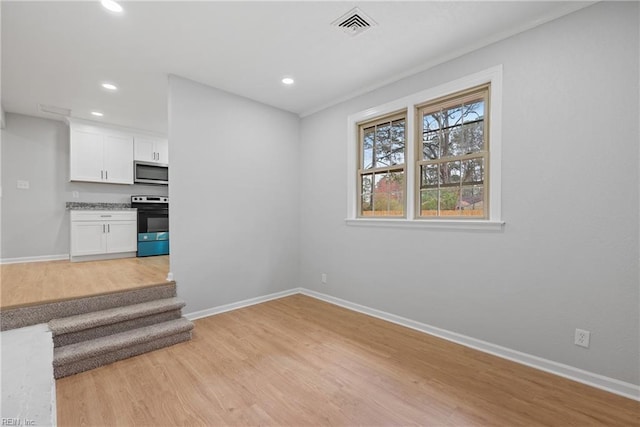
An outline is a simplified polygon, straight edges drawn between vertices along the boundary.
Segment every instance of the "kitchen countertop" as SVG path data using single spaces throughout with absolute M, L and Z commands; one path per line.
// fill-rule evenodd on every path
M 66 209 L 71 210 L 128 210 L 135 211 L 137 208 L 132 208 L 130 203 L 99 203 L 77 202 L 66 202 Z

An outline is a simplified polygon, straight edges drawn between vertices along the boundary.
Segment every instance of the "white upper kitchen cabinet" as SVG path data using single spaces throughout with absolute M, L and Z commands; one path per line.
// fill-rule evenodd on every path
M 104 138 L 102 134 L 71 129 L 70 166 L 70 181 L 92 181 L 101 182 L 104 178 L 104 158 L 103 154 Z
M 163 164 L 168 164 L 168 139 L 156 138 L 144 136 L 145 137 L 134 136 L 134 160 Z
M 121 135 L 110 135 L 106 134 L 104 137 L 104 152 L 105 178 L 105 182 L 129 184 L 133 184 L 133 161 L 132 163 L 133 139 L 131 136 Z
M 133 184 L 133 162 L 134 140 L 133 136 L 114 130 L 76 122 L 70 120 L 70 181 L 81 181 L 122 184 Z

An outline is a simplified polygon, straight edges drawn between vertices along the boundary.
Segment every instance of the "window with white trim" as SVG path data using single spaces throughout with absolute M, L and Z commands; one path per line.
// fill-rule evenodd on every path
M 360 139 L 358 178 L 359 183 L 358 212 L 361 217 L 371 216 L 404 217 L 406 208 L 405 161 L 405 155 L 406 113 L 401 113 L 359 124 L 359 141 Z
M 504 223 L 501 218 L 501 122 L 502 66 L 497 66 L 480 72 L 349 116 L 347 205 L 347 225 L 435 228 L 447 228 L 500 230 Z
M 488 192 L 485 187 L 485 177 L 489 167 L 488 160 L 489 143 L 487 130 L 488 118 L 489 85 L 484 85 L 431 102 L 418 108 L 417 113 L 420 132 L 416 139 L 417 159 L 415 171 L 418 175 L 416 217 L 423 218 L 445 217 L 472 218 L 486 219 L 489 207 L 487 200 Z

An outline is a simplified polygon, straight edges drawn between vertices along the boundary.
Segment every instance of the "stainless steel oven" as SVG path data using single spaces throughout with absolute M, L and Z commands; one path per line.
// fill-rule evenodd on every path
M 139 257 L 169 254 L 169 201 L 168 197 L 162 196 L 131 196 L 131 204 L 133 208 L 137 208 L 138 239 L 137 256 Z

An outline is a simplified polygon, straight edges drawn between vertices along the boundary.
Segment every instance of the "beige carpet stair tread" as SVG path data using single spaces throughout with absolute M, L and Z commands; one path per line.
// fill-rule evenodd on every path
M 0 310 L 0 331 L 8 330 L 36 324 L 49 322 L 53 319 L 60 319 L 66 317 L 103 310 L 162 299 L 176 297 L 176 286 L 175 281 L 160 285 L 115 292 L 54 302 L 22 307 L 11 308 Z
M 194 326 L 192 322 L 184 318 L 177 319 L 165 322 L 91 340 L 65 346 L 54 349 L 54 358 L 53 363 L 54 367 L 76 362 L 108 352 L 112 352 L 146 342 L 174 335 L 192 330 Z
M 177 298 L 173 297 L 114 308 L 51 320 L 48 325 L 54 336 L 117 323 L 146 316 L 173 310 L 181 309 L 185 306 L 184 302 Z
M 54 377 L 57 379 L 76 374 L 145 353 L 168 347 L 191 339 L 191 331 L 187 331 L 164 337 L 126 347 L 112 352 L 104 353 L 75 362 L 53 367 Z

